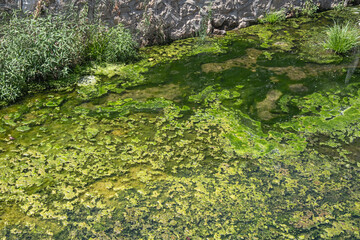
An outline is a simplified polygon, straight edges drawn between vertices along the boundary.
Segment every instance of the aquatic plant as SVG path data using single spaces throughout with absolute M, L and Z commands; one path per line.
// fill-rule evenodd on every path
M 313 0 L 306 0 L 306 2 L 304 4 L 303 8 L 301 9 L 301 13 L 306 16 L 310 17 L 312 16 L 318 11 L 319 7 L 319 6 L 314 3 Z
M 326 30 L 326 37 L 327 37 L 324 44 L 323 45 L 325 49 L 329 49 L 334 51 L 337 53 L 343 54 L 349 51 L 359 44 L 360 40 L 360 31 L 358 27 L 352 25 L 352 24 L 348 23 L 341 25 L 335 22 L 334 26 L 330 27 Z
M 285 20 L 286 16 L 285 17 L 285 13 L 282 9 L 281 11 L 267 13 L 263 18 L 259 19 L 259 22 L 262 23 L 268 23 L 273 24 L 277 22 L 279 22 Z

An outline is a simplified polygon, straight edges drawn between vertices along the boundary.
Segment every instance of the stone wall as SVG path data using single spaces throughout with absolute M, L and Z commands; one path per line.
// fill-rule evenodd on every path
M 283 9 L 289 10 L 296 8 L 300 8 L 304 6 L 305 0 L 220 0 L 117 0 L 114 5 L 114 9 L 107 12 L 112 14 L 111 19 L 116 23 L 121 23 L 126 27 L 139 35 L 143 44 L 149 44 L 189 37 L 194 36 L 201 31 L 213 32 L 221 34 L 228 30 L 245 27 L 254 22 L 267 12 Z M 314 0 L 314 3 L 318 5 L 321 9 L 329 9 L 342 0 Z
M 255 21 L 267 12 L 283 9 L 287 11 L 296 8 L 302 8 L 306 0 L 96 0 L 96 12 L 102 19 L 107 21 L 110 25 L 120 23 L 131 30 L 138 38 L 142 44 L 151 44 L 193 36 L 202 31 L 212 32 L 220 34 L 227 30 L 244 27 Z M 51 9 L 61 9 L 67 4 L 75 6 L 79 9 L 83 8 L 89 0 L 11 0 L 14 1 L 21 1 L 22 8 L 26 11 L 34 11 L 37 1 L 43 1 L 44 7 Z M 314 0 L 314 3 L 318 5 L 321 9 L 329 9 L 342 0 Z M 1 1 L 11 1 L 9 0 L 0 0 Z

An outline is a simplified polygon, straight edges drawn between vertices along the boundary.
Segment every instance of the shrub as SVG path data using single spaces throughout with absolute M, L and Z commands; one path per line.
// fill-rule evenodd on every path
M 334 26 L 330 27 L 326 30 L 326 39 L 324 44 L 322 45 L 326 48 L 324 49 L 329 49 L 341 54 L 346 53 L 357 45 L 359 44 L 360 34 L 360 32 L 358 28 L 348 23 L 347 23 L 343 25 L 335 24 Z
M 269 23 L 271 24 L 285 20 L 286 16 L 284 11 L 276 11 L 278 12 L 273 12 L 266 14 L 264 18 L 259 19 L 259 22 L 262 23 Z
M 344 0 L 342 0 L 342 1 L 336 4 L 336 6 L 335 4 L 333 8 L 336 13 L 343 12 L 346 8 L 346 2 L 345 4 Z
M 89 60 L 101 61 L 112 62 L 125 62 L 136 58 L 136 44 L 133 39 L 129 31 L 123 28 L 122 25 L 118 25 L 112 28 L 108 28 L 104 26 L 100 25 L 94 25 L 89 27 L 89 37 L 87 45 L 86 51 L 85 51 Z
M 118 61 L 126 61 L 135 57 L 136 53 L 136 45 L 129 32 L 125 30 L 122 26 L 111 28 L 99 25 L 88 25 L 84 19 L 79 19 L 75 20 L 70 16 L 59 16 L 51 15 L 34 19 L 29 17 L 18 17 L 14 13 L 10 20 L 0 28 L 0 100 L 13 101 L 22 95 L 27 91 L 29 84 L 40 81 L 46 84 L 46 81 L 50 79 L 57 79 L 66 77 L 74 66 L 82 63 L 86 60 L 97 60 L 113 62 Z
M 304 2 L 304 7 L 302 9 L 301 13 L 306 16 L 310 17 L 312 16 L 318 11 L 319 7 L 319 6 L 314 3 L 313 0 L 306 0 L 305 4 Z
M 65 76 L 69 71 L 69 67 L 73 66 L 81 61 L 81 53 L 83 52 L 81 31 L 75 25 L 70 22 L 64 21 L 59 17 L 51 16 L 44 18 L 35 19 L 29 18 L 20 18 L 14 15 L 7 25 L 2 28 L 3 36 L 0 43 L 0 99 L 12 101 L 21 95 L 22 91 L 26 88 L 27 83 L 37 79 L 57 78 Z
M 202 45 L 203 44 L 206 42 L 206 38 L 208 35 L 208 24 L 210 20 L 211 22 L 212 16 L 213 15 L 212 8 L 213 3 L 211 0 L 208 6 L 207 5 L 206 15 L 203 16 L 200 23 L 200 27 L 198 33 L 197 31 L 198 39 L 198 44 Z

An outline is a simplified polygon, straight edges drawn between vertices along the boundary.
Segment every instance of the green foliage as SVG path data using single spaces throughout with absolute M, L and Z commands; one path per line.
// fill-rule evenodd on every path
M 281 11 L 267 13 L 264 18 L 259 19 L 259 22 L 262 23 L 268 23 L 272 24 L 285 20 L 286 16 L 285 17 L 285 12 L 281 10 Z
M 126 65 L 111 64 L 97 68 L 93 73 L 99 79 L 94 86 L 79 86 L 78 92 L 66 93 L 38 94 L 10 107 L 0 109 L 0 203 L 0 239 L 321 239 L 359 239 L 360 207 L 358 183 L 359 179 L 358 144 L 360 137 L 360 84 L 332 85 L 323 89 L 321 85 L 324 80 L 329 85 L 334 82 L 329 75 L 344 77 L 342 73 L 332 72 L 345 65 L 298 63 L 297 54 L 280 61 L 286 54 L 279 54 L 279 48 L 255 49 L 238 42 L 250 35 L 224 36 L 232 40 L 225 44 L 223 38 L 212 38 L 207 42 L 218 43 L 219 49 L 231 53 L 218 54 L 216 48 L 202 48 L 208 52 L 194 57 L 193 40 L 178 41 L 167 46 L 154 46 L 143 50 L 145 58 L 138 62 Z M 259 35 L 256 45 L 267 39 L 269 46 L 278 46 L 288 29 L 283 24 L 279 26 L 266 24 L 240 30 Z M 263 99 L 250 97 L 258 91 L 274 106 L 272 114 L 288 113 L 286 119 L 264 124 L 252 118 L 249 114 L 259 114 L 257 103 Z M 289 92 L 283 87 L 293 83 L 291 76 L 305 74 L 297 80 L 310 88 L 306 96 Z M 202 73 L 199 65 L 221 66 L 216 73 Z M 247 74 L 243 67 L 256 70 L 251 77 L 236 78 L 228 73 Z M 287 42 L 297 39 L 303 27 L 285 36 Z M 272 78 L 269 88 L 277 94 L 269 94 L 262 90 L 268 78 Z M 265 60 L 264 52 L 272 54 L 273 60 Z M 177 91 L 178 97 L 174 99 L 169 93 Z M 328 76 L 319 74 L 330 71 Z
M 338 13 L 344 11 L 346 8 L 344 0 L 342 0 L 342 1 L 335 5 L 333 9 L 334 9 L 334 11 Z
M 305 4 L 304 2 L 304 7 L 302 9 L 301 13 L 306 16 L 310 17 L 314 15 L 318 10 L 319 9 L 318 5 L 317 5 L 312 1 L 314 0 L 306 0 Z
M 22 18 L 18 17 L 14 14 L 8 25 L 4 26 L 2 30 L 4 35 L 1 39 L 0 46 L 0 99 L 12 101 L 21 96 L 28 83 L 35 80 L 53 78 L 58 78 L 66 76 L 69 72 L 69 68 L 77 64 L 81 61 L 81 55 L 83 48 L 81 30 L 79 26 L 65 20 L 58 16 L 49 16 L 45 18 L 34 19 L 30 18 Z
M 102 25 L 93 25 L 89 27 L 89 31 L 88 35 L 89 37 L 86 49 L 87 59 L 99 61 L 114 62 L 123 62 L 135 59 L 136 55 L 136 44 L 133 39 L 129 31 L 123 28 L 122 25 L 118 25 L 112 28 L 109 28 Z
M 198 35 L 200 43 L 204 43 L 206 38 L 208 34 L 208 22 L 211 20 L 212 16 L 212 0 L 207 8 L 207 13 L 202 19 L 200 24 L 200 28 L 198 32 Z
M 352 25 L 348 23 L 344 24 L 345 25 L 335 24 L 334 26 L 330 27 L 326 30 L 326 37 L 327 35 L 326 41 L 323 45 L 325 49 L 329 49 L 341 54 L 346 53 L 359 44 L 360 35 L 360 31 L 357 27 Z
M 60 16 L 50 15 L 43 17 L 34 19 L 30 17 L 19 17 L 14 13 L 8 23 L 1 27 L 0 40 L 0 100 L 13 101 L 26 93 L 30 86 L 40 82 L 46 86 L 50 83 L 46 81 L 57 79 L 65 78 L 71 71 L 73 67 L 87 60 L 93 60 L 113 62 L 120 61 L 127 61 L 135 58 L 136 52 L 136 45 L 129 32 L 119 25 L 113 28 L 107 28 L 101 25 L 93 26 L 89 26 L 83 18 L 77 19 L 72 16 Z

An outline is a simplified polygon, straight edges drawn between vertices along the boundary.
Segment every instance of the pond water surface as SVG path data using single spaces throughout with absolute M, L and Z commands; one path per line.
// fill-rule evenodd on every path
M 343 13 L 327 12 L 319 14 L 313 19 L 298 18 L 274 25 L 258 25 L 232 32 L 226 36 L 209 38 L 205 43 L 195 39 L 177 41 L 167 46 L 158 46 L 142 49 L 143 60 L 129 65 L 110 65 L 94 67 L 87 73 L 97 79 L 96 85 L 79 86 L 62 91 L 34 94 L 13 105 L 0 109 L 0 236 L 5 239 L 360 239 L 360 191 L 359 187 L 360 155 L 360 72 L 356 68 L 348 85 L 344 82 L 354 56 L 339 56 L 323 49 L 321 45 L 321 32 L 335 21 L 358 21 L 357 8 L 350 8 Z

